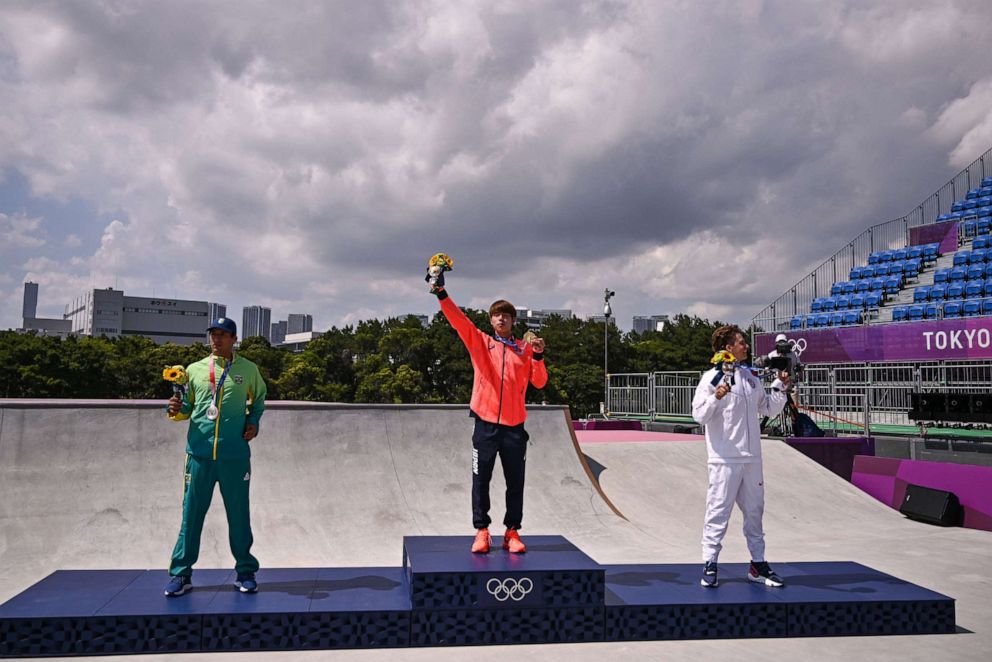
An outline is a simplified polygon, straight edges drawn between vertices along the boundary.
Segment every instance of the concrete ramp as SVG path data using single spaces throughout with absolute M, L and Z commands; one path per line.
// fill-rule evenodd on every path
M 403 535 L 472 535 L 470 494 L 472 421 L 465 406 L 372 406 L 274 402 L 263 417 L 260 437 L 253 441 L 252 518 L 256 542 L 253 550 L 264 566 L 331 566 L 400 565 Z M 167 421 L 161 402 L 3 401 L 0 405 L 0 602 L 58 568 L 166 568 L 181 518 L 185 432 L 187 424 Z M 607 554 L 619 543 L 636 544 L 637 531 L 611 509 L 590 478 L 574 440 L 565 407 L 536 407 L 530 411 L 527 428 L 530 434 L 523 534 L 565 534 L 591 554 Z M 198 567 L 231 567 L 226 520 L 218 491 L 207 518 Z M 494 533 L 502 533 L 504 483 L 498 465 L 492 487 Z

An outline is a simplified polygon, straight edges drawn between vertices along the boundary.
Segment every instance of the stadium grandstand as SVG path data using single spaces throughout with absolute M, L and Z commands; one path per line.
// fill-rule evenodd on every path
M 797 394 L 798 406 L 828 433 L 902 437 L 913 456 L 941 460 L 930 451 L 987 450 L 992 434 L 982 421 L 992 421 L 988 415 L 931 416 L 933 428 L 922 428 L 913 413 L 913 394 L 935 393 L 957 395 L 988 393 L 992 379 L 992 153 L 990 149 L 904 216 L 866 228 L 752 318 L 752 353 L 759 356 L 773 350 L 776 334 L 785 334 L 805 367 Z M 606 410 L 613 416 L 691 425 L 691 400 L 699 372 L 660 372 L 609 375 Z M 972 463 L 992 464 L 992 454 L 982 452 Z M 967 409 L 976 406 L 965 396 L 953 405 Z

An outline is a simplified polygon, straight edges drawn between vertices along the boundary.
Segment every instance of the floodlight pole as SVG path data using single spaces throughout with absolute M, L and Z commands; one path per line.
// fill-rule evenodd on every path
M 604 414 L 608 414 L 610 410 L 609 401 L 609 391 L 610 379 L 608 369 L 608 332 L 610 319 L 612 312 L 610 300 L 616 293 L 607 288 L 604 291 L 604 367 L 605 393 L 604 400 L 605 410 Z

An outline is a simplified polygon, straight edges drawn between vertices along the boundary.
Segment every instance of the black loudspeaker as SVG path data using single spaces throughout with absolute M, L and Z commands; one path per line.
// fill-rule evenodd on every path
M 913 420 L 941 420 L 946 416 L 948 394 L 944 393 L 914 393 L 911 393 L 911 405 L 912 409 L 909 413 L 909 418 Z
M 992 423 L 992 393 L 973 393 L 971 396 L 971 412 L 973 416 L 973 421 L 980 422 Z
M 912 519 L 943 526 L 959 526 L 962 522 L 962 512 L 959 500 L 954 493 L 912 484 L 908 484 L 905 495 L 899 510 L 903 514 Z
M 968 414 L 971 410 L 971 394 L 965 393 L 951 393 L 947 395 L 947 406 L 946 410 L 948 414 Z M 949 420 L 961 420 L 957 417 L 950 416 Z

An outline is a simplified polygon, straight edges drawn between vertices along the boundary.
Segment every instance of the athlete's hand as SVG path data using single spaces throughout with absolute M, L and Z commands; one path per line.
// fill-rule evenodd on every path
M 246 441 L 250 441 L 256 437 L 258 430 L 258 426 L 254 424 L 246 424 L 246 425 L 243 437 Z
M 169 401 L 167 413 L 171 416 L 175 416 L 180 411 L 182 404 L 181 398 L 178 395 L 174 395 Z
M 730 391 L 730 386 L 725 383 L 721 382 L 721 384 L 717 387 L 715 393 L 717 401 L 721 399 Z
M 533 347 L 533 351 L 537 353 L 543 353 L 545 349 L 545 339 L 538 337 L 533 339 L 530 343 Z
M 791 378 L 788 372 L 784 371 L 779 371 L 777 377 L 783 384 L 785 388 L 788 388 L 790 385 Z

